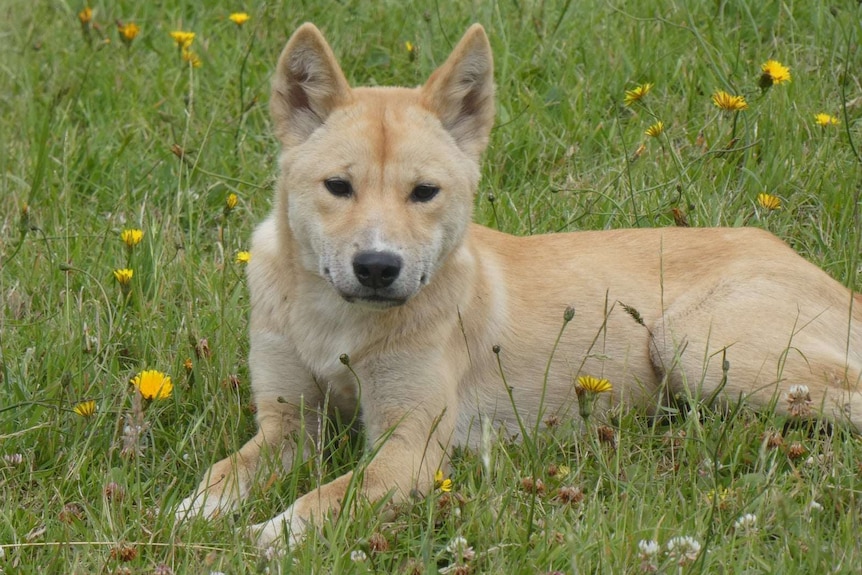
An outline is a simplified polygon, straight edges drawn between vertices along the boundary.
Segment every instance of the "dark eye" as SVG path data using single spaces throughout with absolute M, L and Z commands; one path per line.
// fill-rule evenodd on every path
M 333 195 L 337 197 L 347 198 L 352 196 L 354 192 L 352 186 L 348 181 L 338 178 L 330 178 L 325 181 L 324 184 L 327 190 Z
M 440 190 L 438 187 L 424 184 L 420 184 L 413 189 L 410 195 L 410 200 L 414 202 L 419 202 L 423 203 L 432 200 L 437 195 Z

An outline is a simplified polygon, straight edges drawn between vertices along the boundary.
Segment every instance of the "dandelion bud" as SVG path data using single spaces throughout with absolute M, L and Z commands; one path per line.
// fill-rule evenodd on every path
M 230 193 L 227 197 L 225 201 L 225 208 L 228 213 L 234 209 L 237 205 L 238 201 L 238 196 L 234 193 Z
M 127 47 L 131 45 L 132 41 L 137 37 L 140 32 L 139 26 L 132 22 L 125 24 L 118 22 L 117 25 L 120 38 Z
M 339 356 L 339 360 L 343 365 L 348 366 L 350 365 L 350 359 L 348 355 L 349 354 L 342 354 Z
M 84 8 L 81 12 L 78 13 L 78 18 L 80 22 L 83 26 L 88 26 L 92 20 L 93 10 L 89 6 Z
M 567 306 L 564 312 L 564 321 L 567 323 L 571 321 L 574 317 L 575 313 L 575 309 L 574 307 L 570 305 L 571 306 Z
M 23 234 L 31 230 L 30 206 L 25 202 L 21 207 L 20 212 L 19 227 L 19 231 Z

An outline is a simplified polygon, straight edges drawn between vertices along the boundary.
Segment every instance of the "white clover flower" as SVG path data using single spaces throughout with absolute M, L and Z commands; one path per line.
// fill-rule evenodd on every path
M 355 550 L 350 553 L 350 560 L 356 563 L 365 562 L 368 558 L 366 553 L 362 550 Z
M 24 456 L 20 453 L 15 453 L 11 454 L 7 454 L 3 455 L 3 460 L 8 466 L 12 467 L 20 465 L 24 460 Z
M 469 546 L 467 540 L 461 536 L 457 536 L 448 543 L 446 548 L 447 552 L 454 556 L 457 561 L 462 561 L 467 562 L 471 560 L 475 557 L 475 552 L 471 546 Z
M 682 565 L 694 560 L 698 557 L 701 547 L 700 543 L 691 536 L 678 536 L 671 539 L 667 544 L 667 550 L 668 556 Z
M 447 545 L 446 549 L 448 553 L 452 554 L 456 554 L 463 548 L 467 547 L 468 543 L 466 539 L 461 536 L 457 536 L 450 541 Z
M 749 534 L 757 532 L 757 515 L 749 513 L 743 515 L 736 520 L 734 524 L 734 530 Z
M 654 573 L 658 571 L 659 555 L 661 548 L 657 541 L 653 540 L 641 540 L 638 544 L 641 562 L 640 565 L 640 570 L 644 573 Z
M 788 396 L 805 396 L 810 394 L 810 390 L 809 390 L 808 386 L 801 384 L 795 384 L 790 387 L 788 391 Z
M 642 540 L 638 543 L 638 547 L 642 558 L 650 558 L 656 556 L 660 550 L 660 546 L 657 541 L 653 540 Z

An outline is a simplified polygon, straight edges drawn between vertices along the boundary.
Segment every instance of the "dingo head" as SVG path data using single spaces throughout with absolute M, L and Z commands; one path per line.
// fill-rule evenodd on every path
M 416 88 L 351 88 L 323 36 L 313 24 L 305 24 L 294 33 L 281 55 L 273 78 L 271 108 L 276 133 L 283 145 L 276 217 L 282 232 L 295 240 L 303 267 L 325 278 L 345 300 L 379 308 L 403 304 L 428 283 L 463 237 L 471 219 L 474 194 L 478 184 L 480 157 L 487 143 L 494 116 L 493 64 L 490 46 L 482 26 L 472 25 L 444 64 L 432 74 L 424 86 Z

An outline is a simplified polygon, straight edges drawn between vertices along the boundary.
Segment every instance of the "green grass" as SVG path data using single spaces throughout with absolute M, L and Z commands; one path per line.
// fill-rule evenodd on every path
M 160 563 L 176 572 L 433 573 L 454 561 L 446 546 L 459 535 L 475 550 L 471 573 L 641 573 L 638 541 L 693 536 L 705 552 L 682 568 L 661 554 L 660 573 L 856 573 L 862 562 L 862 445 L 858 437 L 784 425 L 784 419 L 739 408 L 719 415 L 705 408 L 662 422 L 625 410 L 581 427 L 567 421 L 522 443 L 497 437 L 484 452 L 458 452 L 451 470 L 455 489 L 397 506 L 357 502 L 354 517 L 333 522 L 285 556 L 265 557 L 244 537 L 242 527 L 281 512 L 298 494 L 357 465 L 362 444 L 335 427 L 327 437 L 327 455 L 317 455 L 252 498 L 235 517 L 177 525 L 167 510 L 192 490 L 209 464 L 238 448 L 254 431 L 247 365 L 247 296 L 242 266 L 233 260 L 270 207 L 276 148 L 267 113 L 269 75 L 289 33 L 307 19 L 322 27 L 353 84 L 421 84 L 473 20 L 485 24 L 495 51 L 499 111 L 476 204 L 476 220 L 517 235 L 566 230 L 674 225 L 674 208 L 693 226 L 748 225 L 768 228 L 849 287 L 862 289 L 862 239 L 860 161 L 861 12 L 854 2 L 622 0 L 563 2 L 252 2 L 240 7 L 253 16 L 241 29 L 226 19 L 229 9 L 216 2 L 97 2 L 89 42 L 76 17 L 82 2 L 5 1 L 0 40 L 0 354 L 0 572 L 13 573 L 152 573 Z M 128 380 L 143 368 L 168 372 L 176 385 L 171 398 L 148 405 L 138 457 L 122 455 L 123 421 L 134 409 Z M 791 67 L 792 82 L 759 91 L 760 64 L 772 57 Z M 201 68 L 184 66 L 168 32 L 194 30 Z M 750 108 L 734 117 L 719 112 L 709 98 L 717 88 L 746 96 Z M 114 21 L 137 22 L 142 32 L 128 48 L 119 40 Z M 646 81 L 655 85 L 641 103 L 623 106 L 624 91 Z M 127 254 L 118 233 L 129 226 L 145 230 L 143 242 Z M 124 299 L 111 271 L 134 268 L 130 299 Z M 757 515 L 757 532 L 743 534 L 733 523 L 746 512 Z M 756 203 L 762 191 L 780 197 L 783 209 L 769 212 Z M 98 412 L 87 420 L 71 410 L 84 400 L 95 400 Z M 837 116 L 842 124 L 821 129 L 812 121 L 819 111 Z M 117 558 L 121 544 L 132 546 L 138 555 L 126 563 Z M 566 504 L 556 497 L 562 486 L 584 498 Z M 230 192 L 239 196 L 239 207 L 225 217 L 224 202 Z M 651 140 L 643 132 L 660 119 L 665 133 Z M 367 554 L 365 563 L 350 560 L 358 549 Z M 614 445 L 596 439 L 612 430 Z M 522 483 L 543 481 L 543 493 Z M 411 59 L 404 41 L 419 47 Z

